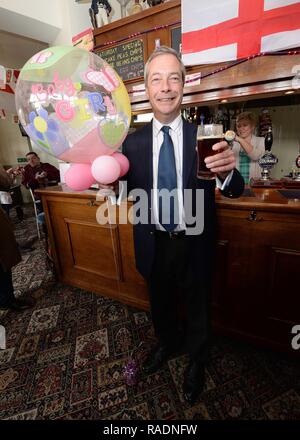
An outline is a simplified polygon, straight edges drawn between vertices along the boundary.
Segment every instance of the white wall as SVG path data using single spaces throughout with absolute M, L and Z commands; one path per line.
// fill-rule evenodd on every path
M 0 0 L 0 29 L 10 32 L 14 32 L 27 37 L 30 38 L 50 43 L 55 40 L 55 39 L 62 28 L 62 19 L 61 8 L 64 1 L 60 0 L 28 0 L 24 1 L 20 0 Z
M 70 25 L 71 35 L 74 36 L 78 34 L 84 30 L 92 27 L 89 14 L 89 8 L 91 4 L 91 1 L 86 2 L 82 3 L 75 2 L 75 0 L 65 0 L 67 6 L 68 6 L 70 21 Z
M 47 44 L 16 35 L 0 31 L 0 63 L 4 66 L 19 69 L 26 63 L 31 56 L 48 46 Z M 22 157 L 28 150 L 28 146 L 27 139 L 21 135 L 18 125 L 12 122 L 12 115 L 8 114 L 6 119 L 0 119 L 0 163 L 3 165 L 16 165 L 16 157 Z
M 36 53 L 48 47 L 47 43 L 26 38 L 22 36 L 0 31 L 0 64 L 8 68 L 21 69 L 28 60 Z
M 91 0 L 82 0 L 79 3 L 74 0 L 0 0 L 0 29 L 9 32 L 14 32 L 26 37 L 47 42 L 51 46 L 55 45 L 72 44 L 72 37 L 88 28 L 92 27 L 89 14 L 89 9 L 91 5 Z M 112 22 L 122 17 L 120 5 L 117 0 L 110 0 L 112 11 L 108 20 Z
M 59 12 L 61 19 L 61 27 L 56 37 L 51 41 L 49 45 L 51 46 L 68 45 L 72 45 L 72 36 L 74 36 L 72 29 L 72 19 L 69 1 L 64 0 L 60 2 Z
M 31 56 L 48 46 L 47 44 L 16 35 L 3 32 L 0 31 L 0 64 L 12 68 L 22 68 Z M 28 151 L 28 146 L 26 138 L 21 136 L 21 135 L 18 125 L 12 122 L 12 115 L 8 114 L 6 120 L 0 120 L 0 163 L 3 165 L 16 164 L 16 158 L 21 156 Z M 4 0 L 0 0 L 1 4 Z
M 41 42 L 0 31 L 0 64 L 12 68 L 22 68 L 31 56 L 48 46 L 47 44 Z M 27 139 L 21 135 L 18 125 L 12 122 L 12 114 L 7 114 L 7 118 L 4 120 L 0 119 L 0 164 L 15 166 L 17 165 L 17 157 L 24 157 L 29 150 Z M 54 158 L 41 152 L 39 154 L 43 162 L 49 162 L 58 167 L 58 161 Z M 22 188 L 23 197 L 26 202 L 30 201 L 30 196 L 24 188 Z
M 64 0 L 50 0 L 52 1 L 44 0 L 0 0 L 0 8 L 2 8 L 21 15 L 46 23 L 59 28 L 61 24 L 60 7 Z

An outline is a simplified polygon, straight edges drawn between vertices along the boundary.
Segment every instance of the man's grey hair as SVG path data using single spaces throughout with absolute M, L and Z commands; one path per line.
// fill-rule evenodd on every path
M 185 66 L 182 61 L 178 52 L 171 48 L 166 46 L 160 46 L 154 50 L 148 59 L 145 65 L 144 72 L 144 78 L 145 86 L 147 87 L 148 78 L 149 74 L 149 65 L 153 59 L 161 55 L 170 54 L 176 57 L 180 65 L 182 76 L 182 80 L 184 85 L 186 72 Z

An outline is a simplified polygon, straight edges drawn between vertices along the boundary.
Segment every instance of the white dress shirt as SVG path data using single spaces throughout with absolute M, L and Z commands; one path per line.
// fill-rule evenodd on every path
M 170 127 L 169 133 L 173 142 L 176 167 L 179 216 L 179 222 L 175 230 L 176 231 L 186 230 L 185 216 L 183 202 L 183 193 L 182 189 L 183 173 L 183 123 L 182 116 L 178 115 L 172 123 L 166 125 Z M 163 142 L 163 133 L 160 129 L 165 125 L 161 123 L 154 117 L 153 121 L 153 188 L 152 195 L 153 193 L 152 208 L 152 217 L 157 229 L 162 231 L 166 231 L 159 222 L 157 185 L 158 175 L 158 166 L 160 149 Z M 228 185 L 232 177 L 233 171 L 231 171 L 223 183 L 216 176 L 216 186 L 222 190 Z M 124 197 L 127 197 L 124 193 L 124 184 L 121 185 L 117 203 L 120 205 Z
M 186 230 L 186 226 L 184 213 L 182 185 L 183 177 L 183 121 L 180 113 L 172 122 L 168 124 L 163 124 L 154 117 L 153 120 L 153 205 L 153 217 L 157 230 L 166 231 L 159 222 L 158 207 L 157 181 L 158 179 L 158 166 L 160 149 L 163 142 L 163 133 L 161 129 L 165 125 L 170 127 L 169 133 L 173 142 L 176 166 L 178 199 L 179 217 L 179 221 L 178 225 L 175 229 L 175 232 Z M 223 184 L 217 176 L 216 179 L 216 184 L 218 188 L 223 189 L 227 186 L 231 179 L 233 171 L 227 176 Z

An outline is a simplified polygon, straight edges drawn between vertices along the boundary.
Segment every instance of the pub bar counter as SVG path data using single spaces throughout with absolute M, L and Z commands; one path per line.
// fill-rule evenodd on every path
M 213 317 L 214 331 L 252 341 L 259 345 L 295 354 L 291 348 L 291 330 L 294 325 L 299 324 L 300 309 L 299 280 L 300 258 L 300 190 L 282 190 L 259 188 L 246 189 L 245 195 L 237 199 L 224 198 L 218 191 L 216 196 L 218 223 L 218 239 L 213 292 Z M 132 223 L 123 224 L 119 220 L 120 211 L 116 208 L 116 221 L 114 217 L 114 208 L 110 212 L 110 224 L 99 225 L 96 218 L 97 210 L 107 203 L 105 199 L 96 200 L 97 191 L 89 190 L 79 193 L 70 190 L 64 185 L 38 190 L 42 198 L 57 277 L 61 282 L 103 295 L 144 310 L 149 308 L 146 284 L 135 268 Z M 122 207 L 123 213 L 131 209 L 132 203 L 125 199 Z

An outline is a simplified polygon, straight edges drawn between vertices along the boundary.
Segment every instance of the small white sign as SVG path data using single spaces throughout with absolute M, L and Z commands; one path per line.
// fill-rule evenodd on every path
M 5 327 L 1 325 L 0 326 L 0 348 L 1 350 L 5 350 L 6 348 L 6 334 Z
M 132 87 L 132 96 L 136 96 L 145 95 L 145 84 L 144 83 L 142 84 L 137 85 L 133 86 Z
M 197 72 L 199 73 L 195 73 L 186 75 L 185 82 L 185 87 L 195 86 L 196 85 L 200 85 L 201 81 L 201 72 Z

